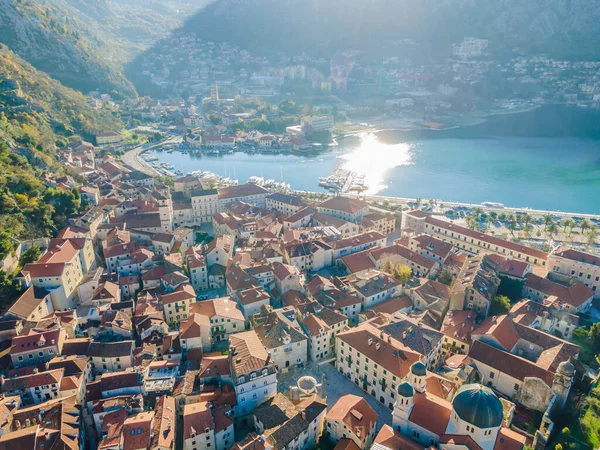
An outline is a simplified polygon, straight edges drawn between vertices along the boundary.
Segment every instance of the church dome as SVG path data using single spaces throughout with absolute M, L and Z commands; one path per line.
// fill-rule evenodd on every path
M 489 428 L 498 427 L 502 424 L 503 418 L 503 409 L 502 404 L 492 390 L 479 384 L 463 385 L 457 392 L 452 402 L 453 408 L 457 415 L 463 420 L 479 428 Z
M 412 364 L 410 369 L 412 374 L 416 376 L 426 376 L 426 368 L 425 366 L 422 362 L 418 361 Z
M 567 376 L 572 376 L 575 372 L 575 368 L 571 361 L 567 360 L 559 364 L 557 372 Z
M 398 395 L 405 397 L 412 397 L 414 394 L 414 390 L 411 384 L 407 382 L 404 382 L 399 385 L 397 389 Z

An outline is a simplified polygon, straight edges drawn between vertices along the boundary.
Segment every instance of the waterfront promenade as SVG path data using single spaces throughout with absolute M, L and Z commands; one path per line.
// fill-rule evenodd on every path
M 487 211 L 494 211 L 498 213 L 527 213 L 537 218 L 546 215 L 551 215 L 563 218 L 570 218 L 577 217 L 591 219 L 600 219 L 600 216 L 596 214 L 540 209 L 532 209 L 524 207 L 516 207 L 506 204 L 504 208 L 496 207 L 484 206 L 480 204 L 452 201 L 448 201 L 441 199 L 435 199 L 435 206 L 438 207 L 443 204 L 445 209 L 454 207 L 481 208 Z M 154 176 L 160 175 L 155 169 L 140 157 L 143 152 L 162 146 L 176 143 L 181 141 L 181 138 L 173 137 L 160 143 L 149 146 L 141 146 L 131 150 L 124 154 L 122 161 L 129 166 L 135 169 Z M 369 201 L 376 202 L 382 202 L 387 201 L 391 205 L 410 208 L 409 203 L 415 203 L 417 198 L 391 196 L 356 194 L 345 194 L 358 198 L 362 198 Z M 308 190 L 295 190 L 294 192 L 301 194 L 311 193 L 316 194 L 324 194 L 324 191 L 317 192 Z M 430 197 L 422 197 L 423 204 L 427 204 Z M 492 198 L 487 201 L 496 201 Z M 240 180 L 241 184 L 246 180 Z
M 141 154 L 147 151 L 171 144 L 175 144 L 181 142 L 181 137 L 173 137 L 152 145 L 144 144 L 126 152 L 122 157 L 122 162 L 126 165 L 131 168 L 152 176 L 157 176 L 161 175 L 158 171 L 141 158 Z

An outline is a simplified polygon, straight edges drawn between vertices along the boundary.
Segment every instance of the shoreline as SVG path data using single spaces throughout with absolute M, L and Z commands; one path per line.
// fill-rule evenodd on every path
M 535 209 L 527 206 L 519 207 L 507 205 L 503 207 L 493 207 L 485 206 L 481 204 L 439 199 L 434 199 L 438 206 L 442 204 L 446 207 L 457 207 L 480 208 L 489 211 L 494 211 L 500 213 L 505 212 L 518 212 L 536 215 L 552 215 L 566 217 L 578 217 L 590 219 L 600 219 L 600 213 L 595 214 L 591 213 L 573 212 L 543 209 Z M 415 203 L 417 199 L 413 198 L 394 196 L 389 196 L 374 194 L 354 194 L 348 193 L 343 195 L 350 197 L 367 199 L 371 201 L 387 201 L 402 204 Z M 133 156 L 139 165 L 143 166 L 148 170 L 144 173 L 154 176 L 159 176 L 155 169 L 150 166 L 139 156 L 146 151 L 152 150 L 154 148 L 137 148 L 126 153 L 136 152 Z M 332 195 L 329 191 L 324 191 L 300 190 L 291 188 L 291 192 L 299 194 Z
M 513 212 L 517 211 L 525 213 L 544 215 L 549 214 L 566 217 L 575 217 L 596 218 L 600 218 L 600 212 L 593 213 L 589 212 L 573 212 L 550 209 L 535 209 L 530 206 L 524 206 L 518 207 L 504 204 L 502 208 L 497 208 L 485 206 L 479 203 L 472 203 L 448 200 L 442 200 L 429 196 L 427 198 L 434 198 L 438 204 L 443 204 L 447 206 L 459 206 L 471 208 L 478 207 L 489 211 L 506 212 Z M 133 161 L 137 169 L 144 167 L 142 171 L 153 176 L 158 175 L 156 170 L 147 163 L 140 155 L 155 148 L 172 143 L 173 138 L 154 145 L 146 147 L 139 147 L 128 152 L 123 157 L 123 161 L 127 163 Z M 411 198 L 375 194 L 348 194 L 349 196 L 369 198 L 375 201 L 382 201 L 387 200 L 393 203 L 404 203 L 413 202 L 417 199 Z M 483 123 L 490 117 L 502 115 L 512 115 L 530 112 L 538 109 L 545 105 L 534 105 L 526 109 L 488 112 L 481 119 L 479 123 Z M 356 137 L 364 133 L 377 133 L 386 130 L 382 129 L 375 130 L 366 130 L 353 132 L 345 135 L 339 135 L 335 137 L 340 141 L 346 137 Z M 295 190 L 293 184 L 290 189 L 294 192 L 303 192 L 320 195 L 329 193 L 326 191 L 319 191 L 309 188 L 308 190 L 296 189 Z M 455 127 L 460 128 L 472 126 L 477 124 L 469 124 Z M 495 199 L 491 198 L 485 200 L 490 202 Z M 325 149 L 317 151 L 322 153 Z M 301 157 L 307 155 L 297 154 Z M 438 133 L 432 133 L 433 136 Z M 244 153 L 242 149 L 240 153 Z
M 553 215 L 567 217 L 576 217 L 600 219 L 600 213 L 596 214 L 579 212 L 570 212 L 554 210 L 535 209 L 527 206 L 519 207 L 506 205 L 502 208 L 485 206 L 479 204 L 439 199 L 434 199 L 438 205 L 442 204 L 446 207 L 457 207 L 480 208 L 488 211 L 503 212 L 521 212 L 530 214 L 547 215 Z M 372 194 L 354 194 L 346 193 L 345 196 L 356 198 L 361 198 L 368 199 L 372 201 L 383 201 L 387 200 L 391 203 L 397 203 L 406 204 L 410 202 L 414 203 L 417 199 L 413 198 Z M 151 150 L 150 148 L 140 148 L 129 151 L 125 154 L 138 151 L 134 156 L 138 165 L 143 167 L 147 170 L 140 170 L 149 175 L 156 176 L 160 176 L 153 167 L 149 165 L 139 156 L 146 151 Z M 300 190 L 291 188 L 291 192 L 301 194 L 334 195 L 327 191 L 322 191 Z
M 438 206 L 443 204 L 446 207 L 459 207 L 480 208 L 486 211 L 492 211 L 500 213 L 505 212 L 518 213 L 526 213 L 532 215 L 552 215 L 571 218 L 576 217 L 591 219 L 596 219 L 600 220 L 600 214 L 569 212 L 551 210 L 535 209 L 528 207 L 517 207 L 504 205 L 504 207 L 495 207 L 485 206 L 478 204 L 450 201 L 446 201 L 439 199 L 434 199 Z M 411 198 L 388 196 L 383 196 L 375 194 L 362 195 L 358 194 L 345 194 L 354 198 L 363 198 L 375 201 L 383 201 L 387 200 L 391 203 L 395 202 L 400 203 L 415 203 L 417 199 Z M 422 204 L 426 203 L 426 199 L 422 199 Z
M 496 116 L 528 113 L 536 110 L 544 106 L 558 105 L 558 103 L 550 103 L 546 104 L 539 104 L 517 109 L 498 110 L 483 112 L 475 115 L 470 122 L 458 124 L 450 124 L 439 128 L 419 126 L 408 127 L 399 125 L 394 125 L 388 122 L 398 122 L 403 120 L 400 118 L 392 118 L 381 120 L 381 118 L 376 118 L 371 122 L 367 119 L 361 121 L 351 122 L 349 125 L 364 128 L 345 132 L 335 136 L 336 139 L 343 139 L 347 137 L 353 137 L 365 133 L 398 132 L 405 132 L 409 133 L 420 132 L 440 132 L 475 126 L 480 125 L 487 122 L 489 118 Z

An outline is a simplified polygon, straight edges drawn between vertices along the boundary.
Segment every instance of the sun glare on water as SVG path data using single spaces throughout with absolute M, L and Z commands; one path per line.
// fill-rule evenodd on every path
M 368 134 L 361 138 L 361 145 L 353 151 L 339 157 L 344 161 L 342 168 L 361 173 L 365 175 L 365 182 L 369 188 L 366 192 L 368 194 L 374 194 L 386 188 L 385 179 L 386 172 L 394 168 L 399 166 L 412 164 L 412 146 L 405 143 L 390 145 L 378 142 L 376 136 L 372 134 Z

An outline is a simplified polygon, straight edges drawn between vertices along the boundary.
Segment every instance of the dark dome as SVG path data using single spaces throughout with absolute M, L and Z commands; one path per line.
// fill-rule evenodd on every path
M 501 426 L 503 419 L 503 408 L 501 403 L 492 390 L 479 384 L 463 385 L 457 392 L 452 402 L 454 410 L 461 419 L 479 428 L 489 428 Z
M 404 382 L 399 385 L 397 389 L 398 393 L 398 395 L 405 397 L 412 397 L 414 394 L 414 390 L 412 386 L 412 385 L 407 382 Z
M 413 363 L 411 366 L 411 373 L 416 376 L 426 376 L 426 366 L 421 362 L 420 361 Z

